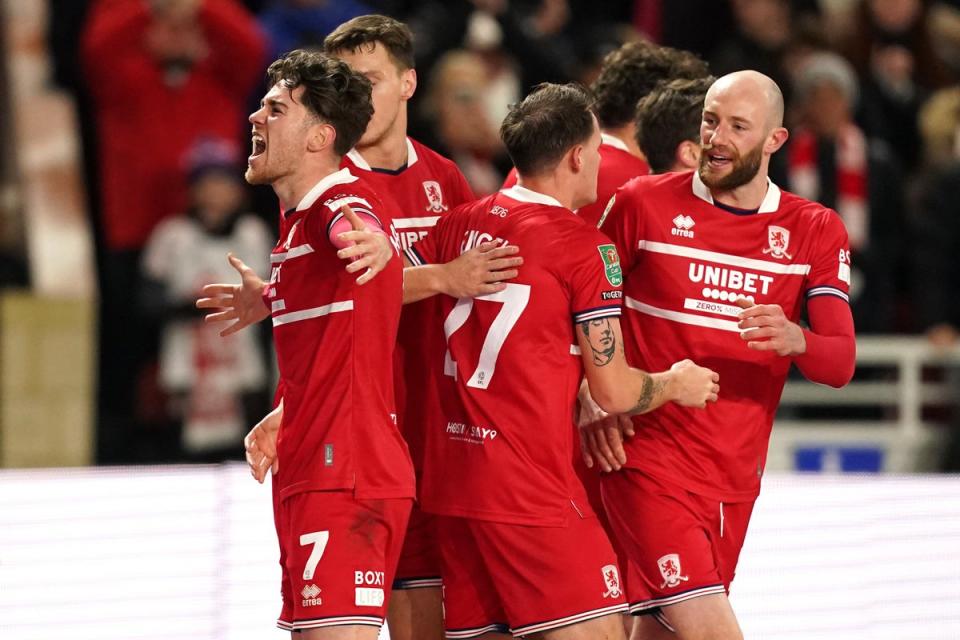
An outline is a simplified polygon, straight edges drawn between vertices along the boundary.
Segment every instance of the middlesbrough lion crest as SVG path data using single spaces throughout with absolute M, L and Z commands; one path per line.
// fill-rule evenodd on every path
M 440 213 L 448 210 L 448 206 L 443 203 L 443 195 L 439 183 L 435 181 L 423 181 L 423 186 L 428 202 L 426 210 L 435 213 Z
M 769 254 L 776 258 L 783 258 L 792 259 L 792 257 L 787 251 L 790 239 L 790 231 L 780 226 L 769 225 L 768 228 L 768 248 L 763 249 L 763 254 Z

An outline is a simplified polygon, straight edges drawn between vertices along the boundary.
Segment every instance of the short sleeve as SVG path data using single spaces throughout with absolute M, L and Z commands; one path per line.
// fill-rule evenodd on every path
M 454 165 L 451 170 L 454 174 L 455 192 L 455 198 L 450 203 L 452 207 L 456 207 L 468 202 L 472 202 L 476 197 L 462 172 Z
M 628 273 L 632 271 L 639 253 L 638 249 L 639 233 L 639 198 L 635 188 L 630 187 L 632 183 L 627 183 L 612 196 L 598 222 L 598 228 L 615 246 L 624 270 Z
M 344 215 L 341 209 L 345 205 L 349 205 L 355 213 L 368 216 L 377 222 L 383 230 L 387 230 L 381 209 L 383 208 L 379 200 L 369 194 L 360 192 L 360 194 L 354 193 L 333 194 L 322 202 L 314 205 L 313 210 L 307 219 L 305 231 L 311 242 L 318 242 L 321 238 L 329 242 L 330 230 Z
M 568 275 L 571 298 L 572 319 L 575 324 L 607 317 L 616 317 L 621 315 L 623 273 L 617 248 L 605 235 L 585 226 L 575 238 L 571 238 L 566 246 L 578 248 L 574 251 L 569 251 L 562 271 Z
M 849 291 L 851 279 L 851 257 L 847 232 L 838 214 L 831 210 L 824 209 L 824 220 L 820 237 L 814 245 L 814 253 L 811 258 L 811 269 L 807 280 L 806 299 L 818 296 L 827 295 L 835 296 L 849 302 Z
M 423 238 L 403 250 L 405 256 L 412 266 L 421 266 L 429 264 L 436 264 L 442 262 L 438 256 L 440 237 L 447 232 L 447 215 L 440 218 L 434 228 Z

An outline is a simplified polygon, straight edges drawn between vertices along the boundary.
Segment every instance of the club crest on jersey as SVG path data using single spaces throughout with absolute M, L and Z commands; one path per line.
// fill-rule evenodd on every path
M 660 586 L 661 589 L 667 587 L 674 587 L 689 579 L 688 576 L 682 575 L 679 554 L 673 553 L 667 554 L 658 559 L 658 567 L 662 576 L 664 581 Z
M 614 286 L 620 286 L 622 283 L 622 272 L 619 257 L 615 245 L 610 244 L 598 245 L 598 247 L 605 269 L 605 275 L 609 283 Z
M 435 181 L 423 181 L 423 186 L 428 202 L 426 210 L 435 213 L 440 213 L 448 210 L 448 206 L 443 203 L 443 195 L 439 183 Z
M 622 592 L 618 568 L 614 565 L 604 565 L 601 570 L 606 590 L 602 595 L 603 598 L 619 598 Z
M 763 254 L 769 254 L 775 258 L 783 258 L 792 259 L 792 257 L 787 251 L 790 239 L 790 231 L 780 226 L 770 225 L 768 228 L 768 248 L 763 249 Z

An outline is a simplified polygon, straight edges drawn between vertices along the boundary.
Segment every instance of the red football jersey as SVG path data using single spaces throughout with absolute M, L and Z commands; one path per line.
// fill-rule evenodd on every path
M 577 322 L 621 315 L 621 273 L 612 242 L 552 198 L 517 186 L 458 208 L 454 214 L 442 219 L 432 234 L 405 252 L 413 264 L 444 263 L 484 241 L 500 239 L 520 247 L 525 261 L 519 275 L 501 292 L 476 298 L 441 298 L 448 348 L 442 362 L 444 375 L 440 376 L 442 415 L 432 415 L 428 423 L 421 498 L 424 511 L 518 524 L 559 525 L 566 522 L 571 500 L 584 512 L 590 512 L 583 488 L 573 469 L 573 407 L 583 371 L 574 327 Z
M 578 209 L 576 213 L 592 226 L 596 226 L 610 199 L 618 189 L 628 181 L 636 177 L 648 175 L 650 171 L 649 166 L 645 160 L 630 153 L 625 143 L 621 140 L 609 134 L 603 133 L 599 150 L 601 158 L 599 168 L 597 190 L 597 201 Z M 504 189 L 517 183 L 517 170 L 512 168 L 504 183 Z
M 684 357 L 720 373 L 720 400 L 704 409 L 686 408 L 670 403 L 649 414 L 634 417 L 637 433 L 627 444 L 627 465 L 675 482 L 693 492 L 724 501 L 751 500 L 758 495 L 771 426 L 792 359 L 749 349 L 741 338 L 736 316 L 742 310 L 732 302 L 742 296 L 761 304 L 779 304 L 791 321 L 798 321 L 805 298 L 828 294 L 848 300 L 850 262 L 847 235 L 839 216 L 820 205 L 783 191 L 771 182 L 758 213 L 741 215 L 714 205 L 709 190 L 694 171 L 637 178 L 620 189 L 600 228 L 616 243 L 625 272 L 623 325 L 628 361 L 648 371 L 662 371 Z
M 342 166 L 347 166 L 375 189 L 390 211 L 393 219 L 391 232 L 403 250 L 426 236 L 439 218 L 455 207 L 475 199 L 469 186 L 456 164 L 420 143 L 407 138 L 408 159 L 406 166 L 396 171 L 372 168 L 355 149 L 344 157 Z M 441 346 L 430 345 L 431 337 L 438 335 L 441 329 L 439 301 L 434 297 L 403 306 L 394 361 L 396 399 L 401 430 L 408 444 L 417 471 L 422 467 L 423 426 L 431 406 L 439 402 L 428 366 L 427 354 Z
M 399 256 L 369 283 L 358 287 L 355 274 L 349 274 L 328 237 L 329 227 L 341 216 L 340 207 L 347 203 L 356 211 L 379 217 L 382 205 L 372 190 L 345 168 L 322 179 L 294 209 L 282 215 L 279 242 L 271 254 L 272 272 L 266 298 L 270 303 L 284 409 L 278 441 L 279 471 L 274 481 L 282 499 L 302 491 L 351 489 L 362 499 L 414 496 L 414 478 L 408 451 L 396 425 L 391 368 L 382 366 L 393 354 L 402 300 L 402 268 Z

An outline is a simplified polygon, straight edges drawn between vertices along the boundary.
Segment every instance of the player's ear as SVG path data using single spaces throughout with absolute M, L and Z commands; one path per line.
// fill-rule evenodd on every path
M 688 140 L 683 140 L 677 147 L 675 151 L 674 165 L 677 170 L 684 170 L 695 169 L 699 164 L 701 149 L 699 143 Z
M 401 72 L 401 98 L 405 100 L 411 99 L 416 90 L 418 82 L 416 70 L 412 68 Z
M 779 150 L 786 142 L 789 136 L 788 130 L 783 127 L 776 127 L 770 131 L 764 145 L 764 149 L 767 153 L 772 154 Z
M 327 147 L 332 146 L 336 137 L 336 131 L 334 127 L 328 123 L 318 123 L 311 126 L 308 131 L 307 140 L 307 150 L 310 152 L 318 152 Z
M 579 144 L 573 146 L 569 152 L 569 167 L 574 173 L 578 173 L 583 169 L 584 161 L 584 155 L 585 151 L 584 146 Z

